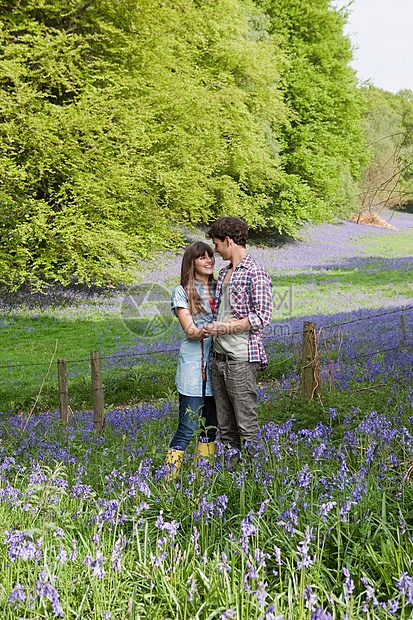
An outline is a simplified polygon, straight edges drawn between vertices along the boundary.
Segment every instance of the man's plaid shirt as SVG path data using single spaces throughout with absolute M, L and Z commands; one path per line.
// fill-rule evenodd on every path
M 251 325 L 251 329 L 248 349 L 250 362 L 259 362 L 261 371 L 269 364 L 262 341 L 263 328 L 271 322 L 273 305 L 272 286 L 272 281 L 266 270 L 253 259 L 252 255 L 248 254 L 234 270 L 230 278 L 229 299 L 233 314 L 236 319 L 248 318 Z M 218 278 L 215 296 L 216 302 L 214 316 L 214 320 L 217 320 L 219 299 L 223 281 L 230 265 L 221 269 Z

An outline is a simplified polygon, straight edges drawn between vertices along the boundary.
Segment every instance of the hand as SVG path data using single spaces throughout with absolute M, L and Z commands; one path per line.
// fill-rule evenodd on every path
M 211 337 L 210 328 L 211 324 L 209 323 L 205 323 L 202 329 L 202 333 L 204 338 L 206 338 Z
M 228 333 L 228 323 L 215 321 L 204 325 L 203 332 L 206 337 L 209 337 L 223 334 Z

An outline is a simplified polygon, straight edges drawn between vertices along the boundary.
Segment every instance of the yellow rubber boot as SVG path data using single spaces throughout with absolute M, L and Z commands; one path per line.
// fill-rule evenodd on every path
M 166 455 L 165 462 L 168 467 L 168 471 L 164 479 L 168 482 L 174 480 L 177 476 L 181 467 L 184 451 L 173 448 L 169 448 Z
M 197 442 L 195 449 L 194 465 L 196 466 L 198 461 L 200 457 L 208 459 L 210 457 L 214 455 L 216 451 L 216 447 L 215 443 L 211 442 Z

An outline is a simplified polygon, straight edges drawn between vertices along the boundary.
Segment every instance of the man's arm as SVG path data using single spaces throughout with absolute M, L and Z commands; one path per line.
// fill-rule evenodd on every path
M 253 310 L 248 314 L 248 318 L 252 331 L 261 330 L 272 321 L 273 302 L 272 287 L 272 282 L 268 274 L 263 271 L 258 271 L 251 283 L 251 298 Z
M 238 334 L 247 331 L 251 330 L 251 325 L 248 316 L 242 319 L 238 319 L 232 318 L 225 322 L 220 322 L 216 321 L 212 323 L 205 324 L 203 328 L 204 337 L 213 336 L 227 334 Z

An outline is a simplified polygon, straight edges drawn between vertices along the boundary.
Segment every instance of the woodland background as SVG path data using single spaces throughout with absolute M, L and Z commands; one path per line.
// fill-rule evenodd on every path
M 0 16 L 0 284 L 14 289 L 26 282 L 37 289 L 49 281 L 66 283 L 74 276 L 80 283 L 129 282 L 140 258 L 180 243 L 179 225 L 205 224 L 223 214 L 244 217 L 253 230 L 298 236 L 302 223 L 327 221 L 368 208 L 405 204 L 412 200 L 413 92 L 405 90 L 395 95 L 367 84 L 359 85 L 349 64 L 352 57 L 351 42 L 342 32 L 347 13 L 334 9 L 329 0 L 118 0 L 35 0 L 2 0 Z

